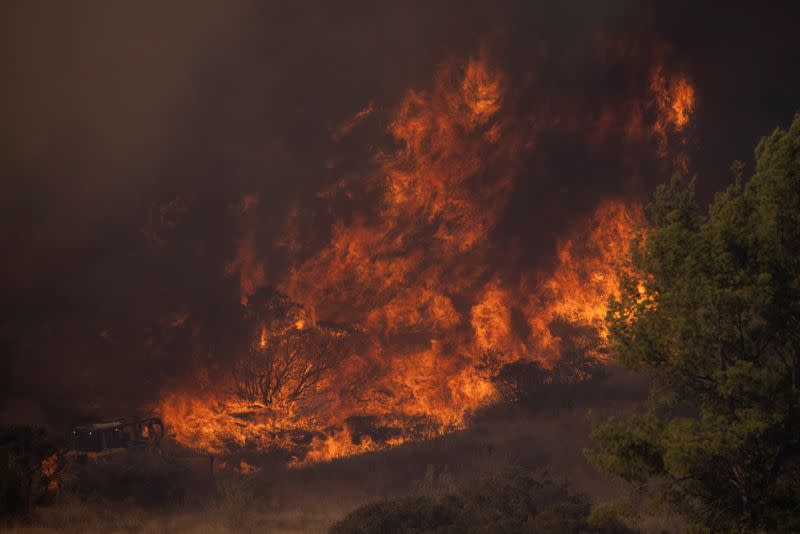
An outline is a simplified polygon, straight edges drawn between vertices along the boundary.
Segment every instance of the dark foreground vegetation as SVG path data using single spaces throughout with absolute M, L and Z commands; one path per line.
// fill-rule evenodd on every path
M 435 496 L 416 496 L 369 504 L 353 512 L 330 529 L 330 534 L 373 534 L 410 532 L 421 533 L 525 533 L 628 533 L 635 531 L 625 523 L 625 517 L 634 515 L 623 505 L 592 508 L 585 496 L 571 493 L 566 486 L 555 484 L 547 478 L 537 478 L 517 470 L 492 476 L 464 488 L 459 492 Z
M 622 364 L 651 376 L 653 384 L 648 413 L 627 420 L 610 420 L 593 431 L 600 447 L 589 454 L 596 465 L 633 483 L 655 482 L 655 497 L 677 509 L 700 530 L 716 532 L 800 532 L 800 280 L 800 114 L 787 131 L 776 130 L 757 145 L 755 171 L 751 178 L 743 181 L 741 164 L 734 164 L 736 182 L 718 195 L 705 213 L 695 199 L 693 184 L 676 180 L 658 189 L 648 212 L 650 229 L 633 242 L 628 274 L 619 300 L 612 303 L 608 317 L 612 353 Z

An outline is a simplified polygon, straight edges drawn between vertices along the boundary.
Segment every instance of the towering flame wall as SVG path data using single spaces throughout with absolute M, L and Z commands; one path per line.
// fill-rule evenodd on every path
M 362 328 L 368 341 L 332 367 L 308 396 L 281 405 L 261 406 L 231 393 L 231 378 L 222 369 L 207 388 L 179 387 L 165 392 L 158 407 L 179 441 L 194 448 L 227 455 L 240 450 L 293 450 L 295 463 L 320 461 L 435 435 L 463 426 L 470 411 L 498 400 L 491 369 L 522 359 L 538 360 L 547 368 L 559 358 L 562 340 L 552 327 L 557 321 L 592 330 L 603 340 L 606 303 L 616 293 L 617 279 L 632 234 L 642 229 L 643 213 L 637 202 L 616 198 L 604 199 L 589 217 L 571 222 L 546 267 L 521 272 L 503 268 L 506 254 L 493 240 L 520 175 L 523 161 L 535 153 L 538 136 L 547 130 L 582 132 L 590 144 L 609 136 L 655 146 L 659 156 L 685 168 L 683 135 L 690 125 L 694 103 L 694 89 L 682 73 L 670 73 L 656 60 L 641 98 L 618 109 L 609 107 L 588 115 L 555 116 L 546 103 L 523 112 L 516 102 L 530 87 L 516 87 L 485 51 L 470 59 L 442 66 L 428 90 L 408 90 L 385 126 L 391 141 L 373 152 L 372 168 L 359 182 L 342 185 L 374 201 L 346 217 L 334 221 L 326 244 L 296 262 L 283 279 L 271 281 L 300 307 L 302 316 L 287 327 L 299 330 L 328 322 Z M 245 197 L 240 211 L 243 230 L 239 249 L 226 271 L 241 278 L 242 303 L 249 306 L 255 290 L 267 282 L 254 245 L 254 224 L 247 214 L 258 209 L 257 197 Z M 337 142 L 371 119 L 375 109 L 371 103 L 333 132 Z M 269 342 L 264 325 L 252 334 L 263 351 Z M 302 241 L 302 235 L 293 235 L 287 241 Z

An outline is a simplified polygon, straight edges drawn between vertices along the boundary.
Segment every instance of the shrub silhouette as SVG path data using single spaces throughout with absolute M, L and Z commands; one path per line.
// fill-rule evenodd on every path
M 434 534 L 476 533 L 489 534 L 550 533 L 625 534 L 635 532 L 620 521 L 589 522 L 591 506 L 583 495 L 573 493 L 565 486 L 554 483 L 546 478 L 536 478 L 520 470 L 510 470 L 500 475 L 484 479 L 466 487 L 460 493 L 435 496 L 407 497 L 373 503 L 359 508 L 331 527 L 329 534 L 384 534 L 401 533 Z

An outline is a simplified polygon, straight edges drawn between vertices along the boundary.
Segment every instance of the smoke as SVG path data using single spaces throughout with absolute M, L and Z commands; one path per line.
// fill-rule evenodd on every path
M 718 14 L 713 8 L 670 2 L 572 3 L 566 6 L 534 2 L 405 4 L 353 3 L 296 8 L 245 2 L 139 6 L 103 2 L 18 4 L 3 5 L 2 168 L 4 194 L 0 200 L 0 233 L 5 249 L 2 280 L 3 370 L 7 420 L 24 419 L 22 404 L 56 422 L 80 415 L 109 416 L 141 409 L 171 386 L 212 381 L 240 336 L 241 300 L 261 284 L 280 285 L 324 319 L 371 321 L 391 337 L 404 334 L 398 319 L 411 321 L 416 313 L 436 329 L 450 329 L 457 313 L 462 327 L 517 341 L 537 327 L 518 310 L 540 309 L 537 302 L 521 303 L 500 320 L 509 330 L 487 327 L 494 302 L 508 302 L 522 288 L 536 286 L 529 273 L 553 273 L 576 221 L 589 219 L 604 199 L 640 202 L 657 183 L 686 162 L 705 179 L 700 186 L 706 192 L 725 182 L 730 159 L 748 159 L 753 140 L 792 115 L 800 79 L 788 71 L 800 59 L 789 29 L 793 16 L 788 5 L 756 12 L 737 6 Z M 451 154 L 471 183 L 446 182 L 424 195 L 443 200 L 448 218 L 435 241 L 411 243 L 420 252 L 431 242 L 447 247 L 444 264 L 421 265 L 434 281 L 470 285 L 480 300 L 451 298 L 460 292 L 434 283 L 422 297 L 424 307 L 408 306 L 397 287 L 377 314 L 344 298 L 316 302 L 318 293 L 306 291 L 332 242 L 359 227 L 375 236 L 375 246 L 401 257 L 386 241 L 392 234 L 379 209 L 379 181 L 390 173 L 402 194 L 402 174 L 426 168 L 442 175 L 438 159 L 400 160 L 396 151 L 414 144 L 415 130 L 398 130 L 399 118 L 423 119 L 412 94 L 438 109 L 448 104 L 442 87 L 471 78 L 478 89 L 497 86 L 501 110 L 480 108 L 493 98 L 477 91 L 473 100 L 474 127 Z M 669 126 L 657 137 L 649 129 L 662 114 L 652 93 L 655 66 L 665 78 L 664 91 L 691 83 L 695 106 L 691 124 L 680 132 Z M 472 228 L 481 246 L 466 260 L 458 246 L 472 246 L 451 229 Z M 491 140 L 496 133 L 499 150 L 485 151 Z M 405 214 L 394 214 L 394 225 L 406 224 Z M 424 143 L 442 141 L 443 129 Z

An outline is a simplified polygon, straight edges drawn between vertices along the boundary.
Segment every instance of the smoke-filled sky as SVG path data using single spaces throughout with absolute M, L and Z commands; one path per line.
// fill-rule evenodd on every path
M 186 380 L 202 357 L 186 348 L 223 344 L 222 325 L 236 320 L 248 284 L 271 284 L 292 290 L 291 272 L 300 272 L 330 244 L 336 225 L 351 229 L 370 216 L 375 193 L 369 178 L 386 169 L 386 157 L 409 137 L 392 130 L 411 91 L 436 97 L 437 80 L 469 70 L 471 59 L 485 61 L 499 75 L 504 107 L 501 124 L 519 145 L 501 164 L 481 152 L 483 174 L 502 170 L 510 185 L 485 235 L 492 273 L 473 276 L 508 278 L 552 263 L 559 238 L 607 198 L 641 201 L 685 161 L 705 196 L 730 180 L 730 163 L 737 158 L 749 163 L 756 140 L 800 111 L 800 48 L 795 33 L 799 20 L 794 2 L 707 4 L 695 2 L 306 2 L 28 2 L 18 1 L 0 6 L 2 33 L 0 234 L 4 252 L 0 280 L 3 420 L 47 418 L 82 411 L 133 410 L 172 382 Z M 656 66 L 692 85 L 694 99 L 690 122 L 680 140 L 637 136 L 637 125 L 648 129 L 659 120 L 645 103 Z

